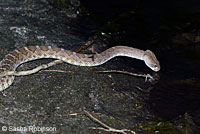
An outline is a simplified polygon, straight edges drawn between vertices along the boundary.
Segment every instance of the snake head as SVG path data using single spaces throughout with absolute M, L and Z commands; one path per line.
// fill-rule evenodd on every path
M 156 72 L 160 70 L 160 64 L 155 55 L 152 51 L 148 50 L 146 50 L 144 55 L 143 58 L 146 65 L 154 71 L 156 71 Z

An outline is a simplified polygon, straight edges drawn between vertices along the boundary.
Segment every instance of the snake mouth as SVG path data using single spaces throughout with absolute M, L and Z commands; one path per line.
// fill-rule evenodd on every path
M 153 71 L 158 72 L 160 69 L 160 67 L 156 67 L 152 69 Z

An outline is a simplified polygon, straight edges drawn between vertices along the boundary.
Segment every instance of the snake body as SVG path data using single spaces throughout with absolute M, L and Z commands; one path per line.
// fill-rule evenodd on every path
M 73 65 L 84 66 L 96 66 L 100 65 L 117 56 L 125 56 L 138 59 L 143 60 L 147 66 L 151 68 L 154 71 L 159 71 L 160 67 L 159 62 L 153 52 L 149 50 L 144 51 L 142 50 L 126 46 L 118 46 L 112 47 L 106 50 L 99 54 L 82 54 L 56 47 L 50 46 L 30 46 L 26 47 L 23 47 L 15 50 L 6 55 L 4 59 L 0 62 L 0 73 L 3 73 L 9 71 L 15 71 L 18 66 L 23 63 L 34 60 L 44 58 L 51 58 L 58 59 Z M 14 80 L 14 76 L 13 75 L 10 75 L 6 76 L 0 77 L 0 91 L 2 91 L 7 88 L 12 84 Z

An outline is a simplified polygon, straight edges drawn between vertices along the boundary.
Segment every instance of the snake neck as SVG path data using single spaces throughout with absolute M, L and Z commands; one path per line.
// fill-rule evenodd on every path
M 144 57 L 143 59 L 145 52 L 145 51 L 138 49 L 126 46 L 114 46 L 116 47 L 112 47 L 106 50 L 99 54 L 94 55 L 95 62 L 101 63 L 102 64 L 115 57 L 120 56 L 124 56 L 137 59 L 142 60 L 144 60 Z
M 114 46 L 116 47 L 112 47 L 99 54 L 94 55 L 94 63 L 98 63 L 98 65 L 102 64 L 113 58 L 117 56 L 124 56 L 137 59 L 144 61 L 146 65 L 154 71 L 159 71 L 160 69 L 160 64 L 155 55 L 152 51 L 148 50 L 146 50 L 146 51 L 130 47 L 126 46 Z

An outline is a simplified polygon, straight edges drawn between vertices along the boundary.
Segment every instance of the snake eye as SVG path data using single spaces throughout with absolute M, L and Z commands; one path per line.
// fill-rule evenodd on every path
M 156 72 L 160 70 L 160 68 L 159 64 L 154 64 L 153 66 L 155 72 L 156 70 Z
M 157 64 L 154 64 L 155 69 L 157 66 L 158 68 Z

